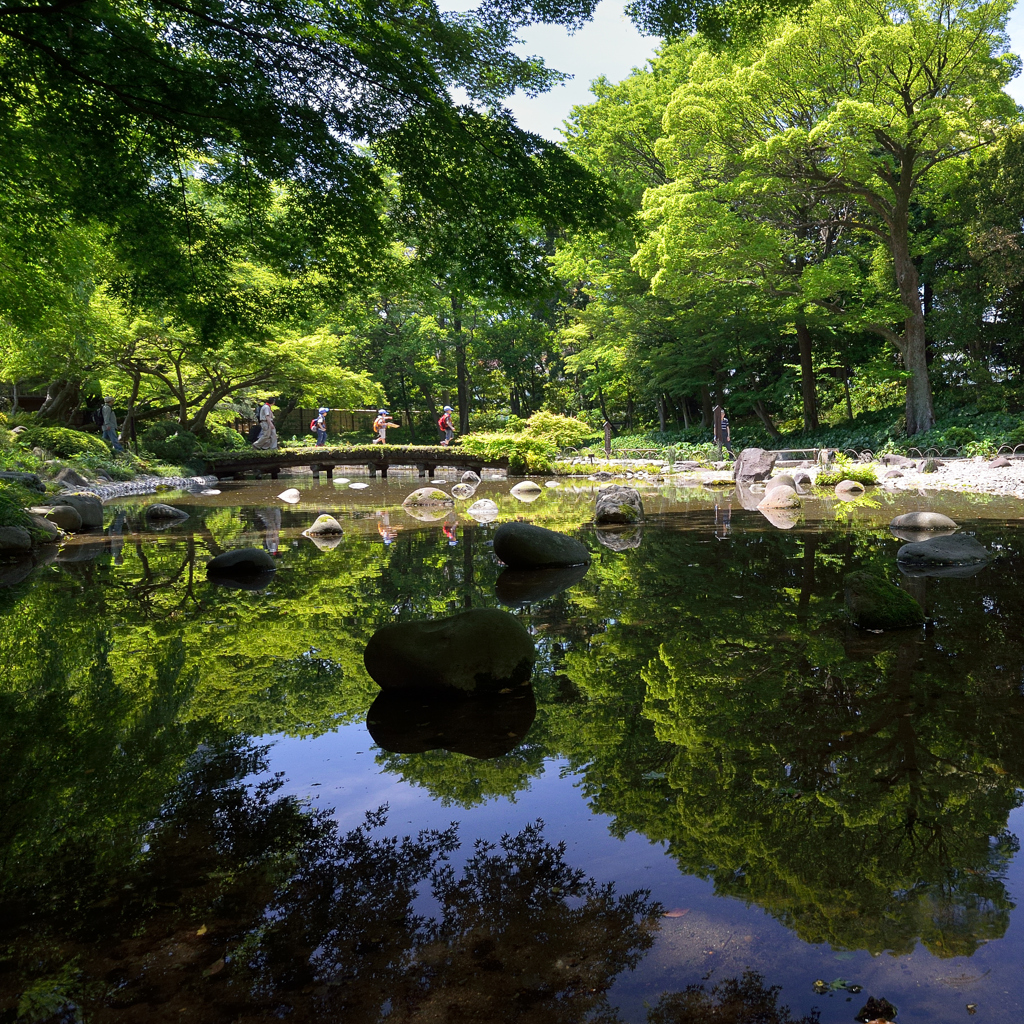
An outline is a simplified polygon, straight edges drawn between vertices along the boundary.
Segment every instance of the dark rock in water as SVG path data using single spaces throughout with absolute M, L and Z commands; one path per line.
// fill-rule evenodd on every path
M 42 508 L 38 510 L 40 514 L 64 531 L 71 533 L 78 533 L 82 528 L 82 520 L 78 511 L 70 505 L 57 505 L 49 508 Z
M 921 607 L 915 599 L 895 585 L 868 572 L 858 571 L 847 575 L 844 580 L 844 590 L 846 606 L 854 623 L 863 628 L 875 630 L 904 628 L 921 625 L 924 621 L 924 615 Z
M 43 534 L 45 538 L 42 543 L 51 543 L 59 541 L 62 535 L 60 527 L 41 515 L 37 514 L 29 513 L 33 528 Z
M 73 539 L 62 547 L 57 557 L 57 563 L 64 564 L 83 563 L 93 561 L 108 551 L 107 539 L 89 539 L 84 534 L 82 537 Z
M 40 478 L 37 474 L 28 472 L 8 471 L 0 471 L 0 481 L 7 481 L 20 484 L 26 488 L 41 493 L 45 493 L 45 486 Z
M 31 574 L 36 565 L 35 560 L 29 555 L 23 554 L 13 561 L 5 561 L 0 564 L 0 588 L 10 587 L 22 582 Z
M 90 480 L 71 467 L 64 467 L 55 477 L 55 482 L 71 487 L 86 487 L 90 485 Z
M 909 566 L 919 565 L 930 566 L 954 566 L 967 565 L 987 561 L 991 553 L 973 537 L 962 534 L 955 535 L 935 537 L 924 541 L 906 544 L 900 548 L 897 554 L 898 561 Z
M 364 652 L 364 663 L 369 674 L 383 690 L 448 690 L 465 693 L 497 693 L 529 681 L 537 655 L 532 638 L 523 625 L 513 615 L 498 609 L 473 609 L 451 617 L 435 620 L 394 623 L 381 628 L 372 636 Z
M 522 522 L 512 522 L 501 525 L 495 533 L 493 547 L 495 555 L 511 569 L 535 569 L 590 564 L 591 555 L 587 548 L 578 540 L 557 532 Z
M 248 547 L 228 551 L 218 555 L 206 563 L 207 576 L 230 577 L 236 579 L 256 576 L 265 573 L 271 573 L 277 568 L 273 558 L 266 550 Z
M 941 531 L 957 529 L 957 523 L 943 514 L 931 512 L 912 512 L 897 516 L 890 523 L 890 528 L 924 531 Z
M 855 1019 L 862 1024 L 878 1020 L 893 1021 L 898 1013 L 897 1008 L 886 999 L 882 998 L 869 997 L 865 1005 L 857 1015 Z
M 30 552 L 32 545 L 32 538 L 29 531 L 19 526 L 0 526 L 0 555 L 20 554 Z
M 589 570 L 589 563 L 573 566 L 536 569 L 519 569 L 507 568 L 498 576 L 495 587 L 496 596 L 501 603 L 512 606 L 520 606 L 548 599 L 567 589 L 582 579 Z
M 464 695 L 450 692 L 438 693 L 422 693 L 414 691 L 383 690 L 372 703 L 367 714 L 367 728 L 374 742 L 385 750 L 397 753 L 410 754 L 442 749 L 480 759 L 499 757 L 509 752 L 523 742 L 536 715 L 536 704 L 532 687 L 528 680 L 504 694 Z
M 611 550 L 618 552 L 639 548 L 643 538 L 643 529 L 642 524 L 630 527 L 598 527 L 595 532 L 598 542 Z
M 103 529 L 103 505 L 99 498 L 90 494 L 73 494 L 61 494 L 53 499 L 52 504 L 72 507 L 78 512 L 82 522 L 82 529 Z
M 644 510 L 639 493 L 633 488 L 613 484 L 603 488 L 598 492 L 596 500 L 595 521 L 596 525 L 629 525 L 644 521 Z
M 891 532 L 894 537 L 908 543 L 915 543 L 953 534 L 956 530 L 928 530 L 902 529 L 890 527 Z
M 1005 468 L 1011 466 L 1011 461 L 1003 456 L 998 456 L 987 464 L 987 468 L 993 469 L 1000 468 Z
M 148 519 L 161 520 L 181 520 L 189 518 L 189 514 L 168 504 L 157 503 L 146 507 L 145 514 Z
M 778 456 L 762 449 L 756 448 L 748 448 L 741 451 L 734 465 L 733 479 L 738 482 L 748 483 L 754 481 L 762 481 L 769 478 Z
M 208 575 L 208 583 L 220 588 L 253 592 L 258 592 L 265 589 L 273 583 L 277 572 L 270 570 L 264 570 L 255 574 L 234 576 L 225 574 Z

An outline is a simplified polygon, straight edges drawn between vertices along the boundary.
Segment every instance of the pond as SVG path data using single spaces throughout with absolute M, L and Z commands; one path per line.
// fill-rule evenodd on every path
M 220 486 L 221 493 L 108 502 L 105 533 L 78 537 L 54 560 L 0 590 L 0 1021 L 111 1021 L 580 1022 L 675 1024 L 692 1021 L 853 1021 L 870 996 L 894 1004 L 901 1024 L 1024 1019 L 1024 858 L 1018 853 L 1024 768 L 1024 535 L 1019 501 L 873 493 L 862 502 L 808 501 L 802 520 L 782 530 L 726 489 L 644 484 L 645 526 L 598 537 L 591 525 L 595 483 L 563 481 L 530 504 L 514 501 L 507 481 L 485 481 L 474 495 L 499 501 L 498 523 L 476 523 L 463 512 L 424 523 L 400 509 L 416 478 L 375 481 L 362 491 L 305 478 Z M 390 723 L 366 716 L 379 691 L 362 664 L 365 645 L 380 626 L 484 607 L 506 607 L 528 628 L 537 650 L 530 707 L 436 708 Z M 595 555 L 588 573 L 558 592 L 534 595 L 508 583 L 490 547 L 497 524 L 517 517 L 579 536 Z M 997 556 L 974 576 L 901 577 L 889 519 L 915 508 L 946 511 Z M 843 620 L 842 576 L 862 567 L 903 583 L 926 608 L 925 628 L 880 635 L 856 630 Z M 279 568 L 262 590 L 214 585 L 203 569 L 212 554 L 249 543 L 273 552 Z M 144 505 L 160 499 L 187 510 L 190 518 L 158 532 L 149 527 Z M 315 544 L 301 533 L 324 511 L 343 522 L 341 542 Z M 289 506 L 274 496 L 294 484 L 302 498 Z

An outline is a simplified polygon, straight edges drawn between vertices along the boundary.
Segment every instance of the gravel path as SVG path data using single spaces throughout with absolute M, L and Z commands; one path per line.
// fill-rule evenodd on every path
M 884 487 L 896 490 L 936 489 L 972 493 L 982 493 L 1013 496 L 1024 500 L 1024 460 L 1011 460 L 1011 465 L 1001 468 L 989 468 L 987 459 L 980 458 L 948 461 L 932 473 L 920 473 L 913 467 L 897 467 L 904 475 L 898 478 L 883 479 L 886 471 L 892 467 L 875 465 L 877 476 Z

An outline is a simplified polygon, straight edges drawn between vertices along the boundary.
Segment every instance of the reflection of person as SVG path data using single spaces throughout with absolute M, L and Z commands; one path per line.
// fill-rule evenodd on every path
M 265 526 L 264 548 L 272 555 L 278 554 L 280 542 L 280 532 L 282 520 L 281 509 L 275 507 L 258 510 L 257 514 Z
M 373 444 L 386 444 L 386 439 L 387 429 L 399 426 L 391 418 L 390 414 L 384 409 L 379 409 L 378 415 L 373 424 L 373 428 L 377 433 L 378 437 L 373 440 Z
M 324 446 L 326 441 L 327 431 L 327 423 L 326 419 L 329 409 L 321 406 L 318 411 L 318 415 L 315 422 L 316 428 L 316 446 Z
M 258 417 L 260 428 L 260 435 L 254 443 L 253 448 L 267 450 L 275 450 L 278 446 L 278 438 L 273 418 L 272 399 L 267 398 L 260 407 Z
M 385 546 L 389 546 L 397 536 L 398 528 L 391 526 L 389 519 L 389 513 L 386 511 L 381 511 L 377 513 L 378 517 L 378 531 Z
M 108 531 L 110 547 L 115 565 L 121 566 L 124 561 L 123 551 L 124 543 L 123 530 L 126 514 L 124 510 L 120 509 L 115 514 Z
M 715 508 L 715 525 L 716 523 L 715 535 L 717 539 L 722 540 L 726 539 L 730 535 L 731 529 L 731 503 L 721 507 L 716 501 Z
M 451 406 L 445 406 L 442 415 L 438 421 L 438 425 L 443 437 L 440 443 L 445 446 L 449 446 L 454 437 L 453 410 Z
M 457 546 L 456 523 L 446 521 L 443 525 L 443 531 L 448 540 L 448 546 Z
M 108 443 L 117 451 L 123 451 L 123 447 L 118 440 L 117 428 L 118 426 L 115 412 L 112 405 L 113 401 L 113 397 L 107 397 L 104 402 L 102 409 L 102 437 Z

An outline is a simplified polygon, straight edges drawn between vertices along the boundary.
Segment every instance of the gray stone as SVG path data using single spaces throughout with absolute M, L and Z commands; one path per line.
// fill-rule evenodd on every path
M 85 487 L 90 485 L 90 480 L 71 467 L 65 467 L 59 471 L 55 478 L 55 482 L 71 487 Z
M 855 624 L 865 629 L 880 630 L 920 626 L 924 621 L 923 609 L 912 596 L 893 584 L 868 572 L 858 571 L 847 575 L 844 580 L 845 603 L 851 618 Z
M 946 464 L 942 460 L 934 458 L 928 458 L 920 462 L 917 468 L 920 473 L 933 473 Z
M 672 468 L 675 471 L 695 471 L 700 469 L 700 465 L 699 462 L 692 460 L 683 460 L 674 462 Z
M 43 543 L 59 541 L 62 535 L 62 530 L 55 523 L 40 515 L 29 512 L 29 514 L 33 527 L 45 536 Z
M 466 511 L 469 516 L 480 523 L 484 523 L 491 522 L 499 516 L 499 507 L 492 499 L 477 499 Z
M 890 527 L 897 529 L 926 531 L 935 530 L 956 530 L 957 524 L 953 520 L 943 514 L 931 512 L 912 512 L 897 516 L 890 523 Z
M 642 522 L 644 518 L 644 510 L 639 493 L 633 488 L 613 484 L 605 487 L 598 491 L 596 500 L 595 521 L 596 525 L 626 525 Z
M 481 483 L 481 477 L 474 471 L 468 470 L 462 474 L 461 483 L 475 487 Z
M 792 475 L 788 474 L 783 474 L 771 477 L 765 484 L 765 493 L 769 492 L 777 487 L 788 487 L 795 491 L 796 489 L 796 481 Z
M 231 550 L 218 555 L 209 561 L 206 566 L 208 576 L 227 576 L 236 577 L 255 576 L 276 570 L 276 562 L 266 550 L 249 547 Z
M 898 561 L 909 566 L 920 565 L 956 566 L 983 562 L 989 559 L 991 553 L 973 537 L 962 534 L 956 534 L 903 545 L 897 553 Z
M 884 475 L 884 479 L 893 479 L 900 478 L 904 477 L 904 473 L 898 469 L 889 469 Z
M 579 540 L 551 530 L 521 522 L 514 522 L 501 525 L 494 535 L 494 554 L 511 569 L 532 569 L 589 564 L 591 560 L 590 552 Z
M 596 527 L 595 536 L 601 545 L 615 552 L 621 552 L 640 547 L 643 537 L 643 527 L 640 523 L 633 526 L 612 526 Z
M 402 503 L 406 507 L 415 506 L 440 506 L 451 507 L 453 503 L 451 496 L 444 491 L 436 487 L 422 487 L 409 494 Z
M 605 481 L 613 479 L 613 473 L 606 471 L 598 471 L 589 478 L 593 480 Z
M 82 528 L 82 517 L 74 507 L 67 505 L 58 505 L 48 508 L 41 508 L 36 511 L 61 529 L 69 533 L 78 533 Z
M 1009 467 L 1012 464 L 1010 460 L 1003 456 L 998 456 L 988 463 L 988 468 L 992 469 Z
M 865 489 L 864 485 L 856 481 L 850 480 L 841 480 L 835 487 L 834 492 L 836 496 L 844 500 L 851 500 L 865 493 Z
M 764 480 L 769 478 L 778 456 L 758 448 L 748 448 L 741 451 L 734 465 L 733 471 L 734 481 L 745 483 Z
M 887 454 L 879 457 L 879 462 L 888 466 L 901 467 L 916 466 L 915 460 L 898 454 Z
M 529 684 L 536 656 L 533 640 L 518 619 L 503 610 L 483 608 L 470 610 L 448 618 L 425 621 L 391 623 L 381 628 L 372 636 L 364 652 L 364 664 L 371 677 L 384 690 L 403 690 L 452 691 L 466 693 L 498 693 Z
M 0 526 L 0 554 L 20 554 L 30 551 L 32 546 L 32 539 L 27 529 L 19 526 Z
M 147 507 L 145 513 L 147 518 L 161 520 L 178 520 L 189 518 L 188 513 L 169 505 L 160 503 L 156 503 Z
M 800 503 L 795 487 L 785 484 L 781 484 L 766 491 L 763 499 L 758 503 L 757 510 L 772 509 L 783 509 L 799 507 Z
M 52 504 L 70 506 L 78 512 L 84 529 L 103 528 L 103 505 L 99 498 L 90 494 L 78 494 L 72 493 L 56 496 L 53 500 Z
M 0 481 L 7 481 L 20 484 L 28 489 L 41 493 L 45 493 L 45 486 L 40 478 L 37 474 L 28 472 L 8 471 L 0 471 Z
M 326 514 L 321 514 L 314 522 L 303 534 L 307 536 L 339 535 L 343 533 L 343 529 L 340 523 L 333 517 Z
M 778 529 L 786 530 L 794 528 L 798 521 L 798 514 L 792 509 L 775 508 L 758 506 L 758 510 L 772 525 Z
M 451 493 L 452 497 L 461 500 L 467 500 L 475 494 L 476 486 L 466 483 L 457 483 L 451 489 Z

